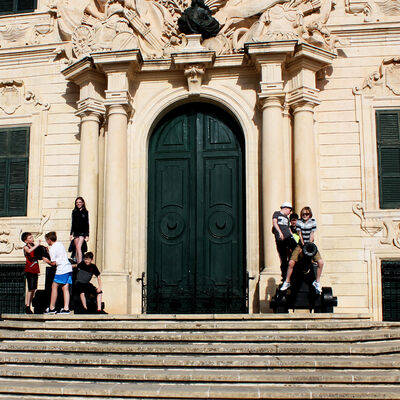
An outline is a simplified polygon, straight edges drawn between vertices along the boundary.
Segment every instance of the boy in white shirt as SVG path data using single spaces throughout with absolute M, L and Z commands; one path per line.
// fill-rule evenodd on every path
M 67 253 L 62 243 L 58 242 L 56 232 L 50 232 L 45 235 L 46 241 L 50 247 L 49 251 L 51 260 L 47 258 L 43 257 L 43 261 L 52 266 L 56 266 L 56 273 L 52 285 L 50 305 L 46 310 L 45 313 L 50 314 L 56 314 L 55 306 L 58 294 L 58 288 L 61 284 L 64 298 L 64 308 L 60 310 L 59 314 L 70 314 L 69 305 L 70 299 L 69 286 L 72 282 L 72 266 L 68 259 Z

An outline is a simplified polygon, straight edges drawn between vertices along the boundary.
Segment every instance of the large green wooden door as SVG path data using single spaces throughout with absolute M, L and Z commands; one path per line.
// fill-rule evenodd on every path
M 244 223 L 243 162 L 241 136 L 238 126 L 228 114 L 214 106 L 198 103 L 190 103 L 176 109 L 161 120 L 150 140 L 149 151 L 148 266 L 147 283 L 147 313 L 235 313 L 246 312 L 246 269 L 244 259 Z

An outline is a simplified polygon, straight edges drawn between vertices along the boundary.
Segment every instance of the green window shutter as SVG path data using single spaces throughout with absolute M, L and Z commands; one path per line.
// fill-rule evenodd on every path
M 400 208 L 400 110 L 376 111 L 377 138 L 378 160 L 379 181 L 380 203 L 380 208 L 384 209 L 393 208 Z
M 0 217 L 17 216 L 26 216 L 27 206 L 28 173 L 29 161 L 29 128 L 16 128 L 0 129 Z
M 36 0 L 0 0 L 0 14 L 7 14 L 20 13 L 33 12 L 36 8 L 36 4 L 37 4 Z

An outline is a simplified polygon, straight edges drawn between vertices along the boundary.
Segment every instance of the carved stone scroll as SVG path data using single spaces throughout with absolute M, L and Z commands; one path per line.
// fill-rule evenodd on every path
M 392 245 L 400 249 L 400 219 L 396 219 L 388 217 L 383 216 L 379 217 L 368 217 L 365 212 L 364 207 L 361 203 L 353 204 L 353 213 L 359 217 L 361 222 L 361 229 L 371 237 L 375 237 L 379 233 L 381 234 L 380 239 L 380 244 Z

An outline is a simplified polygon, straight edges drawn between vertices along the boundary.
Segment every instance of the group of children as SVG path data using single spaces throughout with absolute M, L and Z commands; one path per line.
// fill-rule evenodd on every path
M 76 264 L 71 262 L 63 245 L 57 239 L 56 232 L 49 232 L 45 235 L 45 239 L 49 247 L 48 251 L 40 258 L 49 265 L 56 268 L 55 274 L 51 288 L 50 304 L 44 313 L 51 314 L 70 314 L 70 287 L 73 283 L 72 275 L 73 267 L 77 269 L 73 290 L 79 294 L 83 309 L 87 310 L 86 294 L 94 294 L 96 297 L 98 313 L 107 314 L 102 308 L 102 284 L 99 270 L 93 262 L 93 252 L 88 252 L 83 255 L 81 250 L 83 242 L 88 239 L 89 233 L 89 224 L 88 213 L 86 209 L 84 200 L 79 196 L 75 202 L 75 207 L 72 213 L 71 238 L 75 246 Z M 40 272 L 38 259 L 35 255 L 35 251 L 41 246 L 40 240 L 35 244 L 33 235 L 29 232 L 24 232 L 20 238 L 25 244 L 23 250 L 26 260 L 25 269 L 25 273 L 27 284 L 27 291 L 25 305 L 25 312 L 32 315 L 31 305 L 37 288 L 38 280 L 38 276 Z M 64 306 L 60 311 L 56 310 L 56 304 L 59 286 L 62 288 L 64 302 Z M 94 287 L 90 282 L 94 274 L 97 277 L 98 287 Z
M 312 217 L 313 215 L 310 207 L 303 207 L 300 213 L 300 219 L 297 214 L 292 212 L 293 208 L 291 202 L 284 202 L 281 206 L 279 211 L 274 212 L 272 219 L 273 227 L 273 232 L 275 236 L 277 249 L 281 262 L 281 270 L 283 283 L 280 289 L 282 291 L 287 290 L 291 285 L 290 281 L 295 263 L 303 256 L 302 249 L 305 243 L 314 243 L 314 235 L 317 228 L 316 220 Z M 322 289 L 320 283 L 320 279 L 324 263 L 318 250 L 312 259 L 317 265 L 316 279 L 312 284 L 318 293 L 322 294 Z

